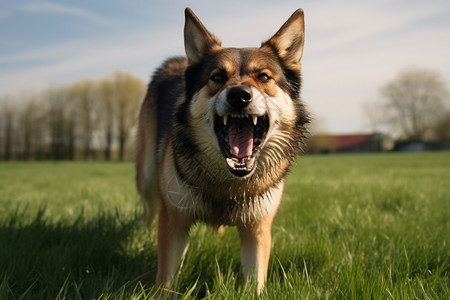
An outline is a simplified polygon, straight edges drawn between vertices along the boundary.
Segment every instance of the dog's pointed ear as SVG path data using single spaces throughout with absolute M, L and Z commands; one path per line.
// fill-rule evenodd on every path
M 304 14 L 302 9 L 298 9 L 291 16 L 271 39 L 262 43 L 261 47 L 262 49 L 267 48 L 271 49 L 276 52 L 281 59 L 289 66 L 299 65 L 302 56 L 304 43 Z
M 186 55 L 190 64 L 198 62 L 207 54 L 211 52 L 220 48 L 221 44 L 220 40 L 206 30 L 204 26 L 192 11 L 190 8 L 185 8 L 185 16 L 184 39 L 185 49 Z

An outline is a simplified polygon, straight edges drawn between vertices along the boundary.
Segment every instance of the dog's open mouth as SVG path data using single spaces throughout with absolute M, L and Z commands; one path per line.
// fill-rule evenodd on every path
M 230 173 L 238 177 L 242 177 L 251 173 L 255 167 L 257 159 L 259 155 L 261 146 L 262 145 L 269 127 L 269 120 L 268 116 L 243 115 L 225 115 L 223 116 L 217 116 L 215 122 L 215 129 L 221 151 L 226 160 Z

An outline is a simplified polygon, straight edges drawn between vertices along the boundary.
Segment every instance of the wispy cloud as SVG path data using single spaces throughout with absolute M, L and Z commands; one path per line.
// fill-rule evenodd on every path
M 164 38 L 168 36 L 176 36 L 178 32 L 174 32 L 167 28 L 158 32 L 154 30 L 142 30 L 126 35 L 122 34 L 113 37 L 93 38 L 66 42 L 30 51 L 19 52 L 14 54 L 0 56 L 0 91 L 18 91 L 25 86 L 32 84 L 36 87 L 46 87 L 51 84 L 67 84 L 84 77 L 95 77 L 102 76 L 116 68 L 120 68 L 130 71 L 146 80 L 154 68 L 168 55 L 183 55 L 182 40 Z M 153 40 L 141 38 L 146 36 L 153 37 Z
M 56 14 L 77 17 L 105 26 L 112 24 L 109 20 L 90 11 L 78 7 L 57 3 L 42 1 L 38 1 L 34 2 L 17 5 L 17 11 L 34 14 Z

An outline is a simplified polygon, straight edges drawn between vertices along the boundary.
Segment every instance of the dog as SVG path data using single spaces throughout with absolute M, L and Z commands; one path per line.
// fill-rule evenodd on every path
M 144 216 L 149 227 L 158 212 L 158 269 L 156 279 L 156 288 L 176 289 L 177 274 L 188 246 L 188 235 L 191 225 L 197 222 L 204 222 L 220 229 L 225 225 L 237 226 L 240 239 L 242 268 L 246 280 L 256 276 L 258 293 L 262 290 L 266 281 L 271 242 L 271 225 L 282 197 L 285 178 L 294 160 L 303 150 L 309 116 L 300 96 L 301 82 L 301 60 L 304 43 L 304 12 L 300 9 L 295 11 L 273 37 L 263 42 L 259 48 L 223 48 L 218 38 L 209 32 L 190 9 L 185 9 L 184 41 L 186 58 L 169 58 L 153 75 L 139 115 L 136 156 L 137 186 L 144 205 Z

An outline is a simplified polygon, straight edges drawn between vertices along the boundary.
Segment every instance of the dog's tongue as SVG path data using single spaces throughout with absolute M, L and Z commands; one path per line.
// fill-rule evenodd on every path
M 253 127 L 240 122 L 233 122 L 229 129 L 229 141 L 230 151 L 232 155 L 238 158 L 242 158 L 247 157 L 252 155 L 253 143 Z

